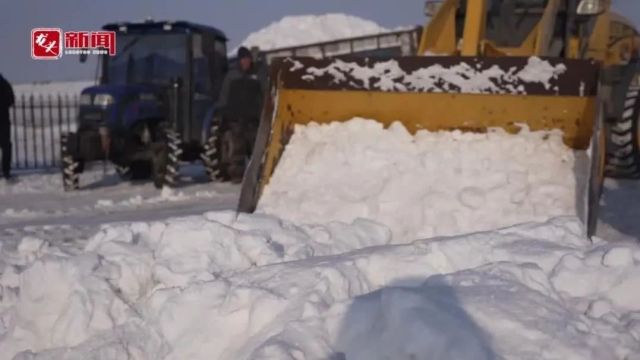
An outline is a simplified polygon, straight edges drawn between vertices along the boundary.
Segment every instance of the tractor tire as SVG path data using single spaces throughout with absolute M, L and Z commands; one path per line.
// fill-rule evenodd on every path
M 153 170 L 153 166 L 152 161 L 137 161 L 132 163 L 131 168 L 131 180 L 149 180 L 152 176 Z
M 179 134 L 175 131 L 171 129 L 165 129 L 164 142 L 154 144 L 152 164 L 153 180 L 155 187 L 160 189 L 165 186 L 171 187 L 175 187 L 178 182 L 180 167 L 180 160 L 182 153 L 182 142 Z
M 609 124 L 608 129 L 607 159 L 606 172 L 607 177 L 634 179 L 640 178 L 640 86 L 631 86 L 628 90 L 624 104 L 624 108 L 622 116 L 615 122 Z
M 79 189 L 79 175 L 82 170 L 82 163 L 73 157 L 69 148 L 69 134 L 63 134 L 61 137 L 61 151 L 62 183 L 65 191 L 73 191 Z
M 132 178 L 132 170 L 130 166 L 126 166 L 116 165 L 115 169 L 118 176 L 123 180 L 131 180 Z
M 229 180 L 227 169 L 227 165 L 225 162 L 223 151 L 222 132 L 222 128 L 219 119 L 214 119 L 209 130 L 209 135 L 203 146 L 203 151 L 201 154 L 201 159 L 204 165 L 209 180 L 213 182 L 223 182 Z

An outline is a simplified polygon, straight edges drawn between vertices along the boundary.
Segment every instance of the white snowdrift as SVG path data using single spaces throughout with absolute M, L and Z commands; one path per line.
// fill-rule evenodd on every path
M 249 47 L 256 46 L 263 50 L 269 50 L 315 43 L 345 38 L 388 32 L 388 30 L 371 21 L 343 14 L 327 14 L 318 16 L 314 15 L 287 16 L 250 35 L 240 44 Z M 231 51 L 230 55 L 235 55 L 237 48 Z
M 79 255 L 67 254 L 38 239 L 24 239 L 17 249 L 2 249 L 5 266 L 0 281 L 0 359 L 320 359 L 493 359 L 496 355 L 506 359 L 634 359 L 640 351 L 640 308 L 639 302 L 640 248 L 631 244 L 591 244 L 580 236 L 580 224 L 571 218 L 556 219 L 546 224 L 521 226 L 498 231 L 391 246 L 389 230 L 363 219 L 350 224 L 333 223 L 323 226 L 297 226 L 268 216 L 242 215 L 236 220 L 231 211 L 163 222 L 107 226 L 91 240 Z
M 420 238 L 468 233 L 499 228 L 532 221 L 545 221 L 555 216 L 576 215 L 576 197 L 581 186 L 576 180 L 581 157 L 563 144 L 561 132 L 531 132 L 524 128 L 518 136 L 509 135 L 500 129 L 481 134 L 454 132 L 432 133 L 420 130 L 414 137 L 398 122 L 386 129 L 376 121 L 355 119 L 345 123 L 313 124 L 297 127 L 258 205 L 258 212 L 271 214 L 298 223 L 326 223 L 332 221 L 351 221 L 358 218 L 375 220 L 390 227 L 395 241 L 405 242 Z

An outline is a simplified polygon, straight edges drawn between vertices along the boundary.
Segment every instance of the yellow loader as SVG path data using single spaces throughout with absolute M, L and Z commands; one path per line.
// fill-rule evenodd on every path
M 584 192 L 584 207 L 576 210 L 584 222 L 586 232 L 590 237 L 595 232 L 598 207 L 608 149 L 609 153 L 609 173 L 618 175 L 628 170 L 630 156 L 632 165 L 640 164 L 637 120 L 628 130 L 623 114 L 631 103 L 626 99 L 638 95 L 632 83 L 638 46 L 637 33 L 629 23 L 611 14 L 609 0 L 448 0 L 427 2 L 426 7 L 431 18 L 422 34 L 418 54 L 409 57 L 321 59 L 305 58 L 286 58 L 275 61 L 270 68 L 270 92 L 266 99 L 253 155 L 245 175 L 238 210 L 245 213 L 254 211 L 297 125 L 346 121 L 356 117 L 375 119 L 387 126 L 398 120 L 412 133 L 422 129 L 433 131 L 457 130 L 482 132 L 497 126 L 515 134 L 519 131 L 518 123 L 525 123 L 532 131 L 561 129 L 565 144 L 572 149 L 590 151 L 590 169 Z M 633 142 L 631 152 L 620 138 L 607 148 L 607 136 L 613 137 L 622 130 L 632 132 Z M 478 81 L 461 76 L 447 76 L 451 71 L 466 74 L 493 74 Z M 632 115 L 638 117 L 639 101 Z

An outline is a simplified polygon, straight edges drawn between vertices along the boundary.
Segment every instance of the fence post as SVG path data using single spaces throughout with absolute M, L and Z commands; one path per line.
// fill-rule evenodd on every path
M 45 127 L 44 129 L 45 121 L 45 106 L 43 94 L 39 94 L 38 98 L 38 102 L 39 102 L 38 106 L 40 110 L 40 125 L 39 129 L 41 142 L 40 146 L 42 157 L 42 167 L 46 167 L 46 146 Z M 38 128 L 38 127 L 34 127 L 34 130 Z
M 55 158 L 55 153 L 56 155 L 55 148 L 54 130 L 53 107 L 53 102 L 51 94 L 48 94 L 47 99 L 49 118 L 49 136 L 51 153 L 49 158 L 50 160 L 49 166 L 54 168 Z
M 71 132 L 71 127 L 70 129 L 71 124 L 70 119 L 71 118 L 70 111 L 70 102 L 69 98 L 68 93 L 65 93 L 64 98 L 65 96 L 65 100 L 66 118 L 67 128 L 67 132 Z
M 35 140 L 37 139 L 35 117 L 35 109 L 34 96 L 32 93 L 30 96 L 30 105 L 29 103 L 31 121 L 32 135 L 31 137 L 33 141 L 33 147 L 32 147 L 34 158 L 34 168 L 38 168 L 37 140 L 36 142 Z
M 26 101 L 25 96 L 23 93 L 21 96 L 22 128 L 23 145 L 24 151 L 23 158 L 24 168 L 28 168 L 28 142 L 26 141 L 27 137 L 27 128 L 26 124 L 27 120 Z
M 63 131 L 63 121 L 62 110 L 62 98 L 60 94 L 60 93 L 57 94 L 58 110 L 58 128 L 59 138 L 61 139 Z M 60 151 L 58 152 L 59 160 L 58 165 L 60 164 L 61 158 L 61 145 L 59 141 L 58 142 L 58 147 Z
M 14 103 L 12 107 L 12 113 L 13 117 L 12 121 L 13 125 L 13 138 L 12 145 L 13 151 L 12 149 L 13 155 L 12 164 L 16 169 L 20 169 L 18 154 L 18 135 L 17 128 L 18 124 L 17 119 L 17 111 L 18 103 Z
M 74 131 L 77 131 L 77 127 L 78 125 L 77 121 L 79 114 L 79 95 L 74 93 L 73 97 L 73 101 L 72 105 L 73 113 L 72 121 L 74 125 Z

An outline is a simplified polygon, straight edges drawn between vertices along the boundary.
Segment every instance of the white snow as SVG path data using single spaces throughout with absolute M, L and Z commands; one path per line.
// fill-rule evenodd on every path
M 479 69 L 470 64 L 464 63 L 448 67 L 437 64 L 407 73 L 401 68 L 396 60 L 375 63 L 371 66 L 362 66 L 358 64 L 341 60 L 336 60 L 324 68 L 311 67 L 305 70 L 306 74 L 301 77 L 307 81 L 313 81 L 318 77 L 330 75 L 335 83 L 346 83 L 365 89 L 375 89 L 385 91 L 448 92 L 453 91 L 464 93 L 527 94 L 522 83 L 539 83 L 550 89 L 550 80 L 555 79 L 566 71 L 566 67 L 563 63 L 553 66 L 548 62 L 536 57 L 531 57 L 525 67 L 520 70 L 514 68 L 502 69 L 495 65 L 487 69 Z M 299 66 L 295 64 L 289 69 L 293 71 L 299 70 Z M 361 84 L 353 83 L 350 78 L 358 80 Z
M 640 359 L 640 248 L 636 242 L 610 243 L 584 238 L 582 224 L 573 216 L 556 216 L 571 212 L 575 189 L 574 154 L 563 146 L 560 133 L 522 131 L 519 137 L 496 131 L 480 134 L 418 132 L 414 137 L 397 123 L 386 130 L 373 121 L 358 119 L 345 123 L 297 128 L 260 207 L 280 205 L 276 215 L 212 211 L 181 218 L 134 219 L 159 207 L 176 203 L 191 208 L 199 196 L 215 205 L 217 192 L 196 185 L 178 190 L 164 190 L 154 196 L 130 186 L 64 195 L 74 205 L 81 197 L 88 206 L 62 215 L 86 222 L 78 213 L 86 211 L 93 222 L 105 209 L 119 213 L 121 223 L 103 224 L 94 235 L 69 227 L 46 225 L 41 232 L 26 232 L 16 241 L 0 241 L 0 360 L 109 359 L 434 359 Z M 57 189 L 46 176 L 33 175 L 2 189 L 2 197 L 46 220 L 40 208 L 49 206 Z M 51 233 L 64 232 L 77 238 L 70 245 L 52 238 Z M 27 207 L 29 195 L 46 202 L 42 207 Z M 522 221 L 543 221 L 495 229 Z M 296 169 L 296 180 L 285 176 Z M 322 184 L 311 179 L 322 173 Z
M 387 129 L 370 120 L 356 119 L 347 123 L 298 127 L 261 202 L 258 215 L 236 214 L 233 210 L 237 200 L 237 187 L 202 183 L 186 168 L 181 189 L 156 191 L 151 184 L 119 184 L 112 169 L 89 169 L 80 178 L 85 191 L 62 193 L 59 174 L 20 174 L 16 183 L 0 182 L 0 360 L 189 359 L 344 359 L 543 359 L 640 359 L 640 231 L 637 182 L 607 180 L 600 226 L 602 238 L 630 240 L 614 243 L 583 237 L 583 225 L 574 217 L 581 157 L 564 146 L 559 132 L 532 132 L 524 127 L 518 137 L 496 130 L 484 134 L 420 132 L 413 137 L 398 123 Z M 542 71 L 520 73 L 522 79 L 547 84 L 557 72 L 532 59 L 531 67 Z M 394 70 L 386 64 L 379 69 L 353 69 L 355 74 L 375 88 L 391 88 L 391 79 L 371 80 L 378 71 Z M 466 89 L 490 90 L 491 74 L 483 74 Z
M 348 122 L 319 125 L 314 123 L 297 127 L 258 205 L 258 212 L 271 214 L 298 223 L 325 223 L 333 221 L 351 221 L 358 218 L 373 219 L 390 227 L 396 241 L 405 242 L 420 238 L 454 235 L 494 229 L 531 221 L 545 221 L 555 216 L 576 215 L 576 200 L 580 187 L 576 179 L 578 156 L 563 144 L 561 132 L 531 132 L 524 127 L 518 136 L 513 136 L 498 128 L 485 134 L 454 132 L 431 133 L 424 130 L 413 136 L 398 122 L 387 129 L 373 120 L 355 119 Z
M 418 241 L 389 247 L 390 233 L 382 226 L 362 220 L 349 224 L 299 226 L 265 215 L 240 215 L 237 220 L 233 212 L 213 212 L 200 216 L 156 222 L 105 226 L 77 255 L 69 254 L 42 240 L 24 239 L 16 250 L 3 250 L 5 266 L 0 279 L 0 359 L 107 359 L 127 357 L 137 359 L 429 359 L 433 358 L 484 359 L 633 359 L 640 350 L 640 307 L 637 303 L 640 250 L 635 244 L 592 244 L 580 235 L 581 224 L 571 218 L 558 218 L 546 224 L 525 225 L 493 232 Z M 614 270 L 603 264 L 613 255 Z
M 311 15 L 287 16 L 248 36 L 240 45 L 248 47 L 256 46 L 263 50 L 270 50 L 303 45 L 340 39 L 382 33 L 390 31 L 371 21 L 348 15 L 337 14 Z M 237 47 L 229 53 L 235 55 Z
M 98 163 L 88 167 L 80 177 L 80 191 L 66 192 L 62 190 L 62 178 L 59 172 L 45 173 L 15 171 L 17 176 L 15 182 L 0 181 L 0 242 L 7 241 L 14 242 L 25 236 L 41 236 L 48 240 L 76 240 L 79 232 L 84 239 L 90 236 L 100 224 L 112 222 L 149 220 L 173 216 L 197 214 L 214 209 L 227 209 L 234 208 L 237 201 L 238 187 L 228 184 L 212 184 L 205 181 L 204 170 L 199 166 L 184 165 L 181 172 L 180 187 L 158 191 L 150 181 L 140 182 L 122 181 L 111 166 L 103 169 L 102 164 Z

